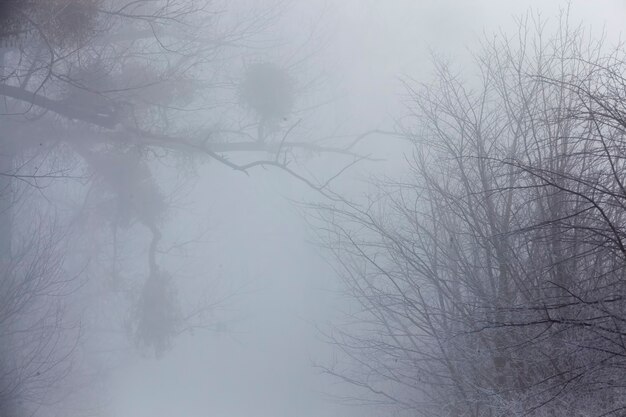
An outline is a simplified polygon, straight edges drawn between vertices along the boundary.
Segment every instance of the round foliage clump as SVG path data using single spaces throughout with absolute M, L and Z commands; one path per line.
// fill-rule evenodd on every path
M 247 68 L 244 78 L 240 86 L 240 96 L 243 103 L 255 111 L 261 119 L 268 120 L 280 119 L 286 117 L 293 108 L 294 100 L 294 84 L 292 79 L 286 71 L 271 63 L 258 63 L 252 65 Z
M 172 340 L 178 332 L 181 318 L 177 292 L 170 276 L 163 271 L 155 271 L 146 281 L 143 287 L 134 311 L 135 337 L 138 344 L 144 347 L 153 349 L 158 357 L 171 347 Z

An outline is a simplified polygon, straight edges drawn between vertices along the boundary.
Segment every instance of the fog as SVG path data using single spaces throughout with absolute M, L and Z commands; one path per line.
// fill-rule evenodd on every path
M 585 28 L 581 39 L 604 39 L 607 57 L 619 41 L 626 14 L 624 1 L 517 1 L 401 0 L 195 1 L 59 0 L 22 2 L 0 0 L 0 104 L 2 270 L 0 292 L 0 416 L 213 417 L 414 416 L 620 415 L 623 411 L 623 314 L 616 303 L 625 290 L 604 281 L 609 269 L 621 271 L 620 243 L 623 187 L 604 184 L 593 189 L 619 201 L 591 200 L 613 229 L 587 217 L 572 225 L 586 206 L 557 213 L 572 230 L 603 230 L 592 236 L 561 237 L 563 242 L 582 242 L 610 250 L 587 263 L 613 265 L 600 272 L 593 290 L 579 284 L 596 278 L 582 263 L 566 271 L 586 270 L 584 278 L 563 284 L 569 296 L 542 293 L 530 277 L 510 299 L 462 296 L 475 317 L 494 306 L 518 308 L 512 318 L 492 317 L 460 327 L 432 324 L 449 311 L 435 302 L 437 290 L 419 266 L 435 259 L 427 270 L 449 270 L 444 287 L 481 259 L 481 242 L 459 244 L 475 257 L 462 266 L 445 249 L 469 234 L 484 235 L 457 219 L 436 223 L 434 214 L 419 221 L 417 199 L 428 193 L 426 207 L 456 194 L 454 171 L 432 169 L 433 183 L 419 183 L 421 163 L 442 167 L 459 156 L 445 157 L 417 145 L 431 114 L 414 103 L 421 97 L 442 97 L 437 62 L 449 62 L 457 79 L 467 78 L 469 90 L 481 92 L 477 59 L 484 46 L 497 37 L 519 40 L 519 21 L 544 21 L 546 40 L 564 27 Z M 618 51 L 607 66 L 608 81 L 589 81 L 594 70 L 561 78 L 591 86 L 571 97 L 606 97 L 620 117 L 624 108 L 623 61 Z M 622 119 L 614 123 L 598 120 L 604 126 L 618 173 L 624 158 Z M 487 348 L 463 337 L 484 331 L 496 346 L 495 370 L 467 368 L 485 359 Z M 545 353 L 555 373 L 540 374 L 549 366 L 497 368 L 502 350 L 525 363 Z M 538 249 L 523 259 L 522 248 L 542 239 L 538 235 L 516 244 L 508 272 L 555 248 Z M 446 346 L 462 345 L 473 357 L 447 352 L 433 361 L 432 336 Z M 602 305 L 600 313 L 557 311 L 554 302 Z M 532 314 L 521 324 L 520 304 L 534 311 L 555 310 L 545 329 Z M 422 236 L 442 236 L 441 252 L 428 253 L 436 240 L 419 243 Z M 524 330 L 500 339 L 489 332 L 508 326 Z M 462 278 L 450 293 L 475 294 Z M 496 375 L 534 375 L 518 385 Z M 566 375 L 558 387 L 535 382 Z M 531 172 L 531 158 L 525 153 L 520 173 Z M 433 88 L 432 95 L 412 95 L 421 85 Z M 591 180 L 586 178 L 573 187 L 578 197 Z M 611 355 L 594 362 L 586 356 L 609 350 Z M 557 328 L 565 322 L 580 330 L 581 334 Z M 537 265 L 537 276 L 559 268 Z M 571 369 L 557 359 L 583 364 Z M 528 230 L 531 219 L 512 226 Z M 522 202 L 534 200 L 525 194 L 511 199 Z M 492 96 L 483 102 L 502 108 Z M 388 277 L 393 284 L 379 284 L 378 277 Z M 495 151 L 492 159 L 511 163 Z M 518 216 L 542 211 L 531 207 Z M 534 43 L 534 22 L 527 30 Z M 486 195 L 498 187 L 483 185 Z M 449 329 L 443 338 L 433 329 Z M 554 329 L 554 339 L 540 343 Z M 557 224 L 540 218 L 535 224 Z M 599 316 L 609 321 L 595 327 Z

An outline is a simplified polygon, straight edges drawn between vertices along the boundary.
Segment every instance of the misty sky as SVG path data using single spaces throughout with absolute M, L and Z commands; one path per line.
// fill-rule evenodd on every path
M 343 406 L 328 395 L 349 393 L 349 389 L 321 373 L 313 364 L 333 361 L 332 347 L 326 344 L 316 328 L 330 326 L 345 307 L 332 267 L 326 263 L 296 201 L 311 201 L 320 197 L 297 180 L 273 171 L 258 170 L 249 176 L 232 171 L 219 163 L 202 164 L 192 186 L 185 192 L 184 205 L 167 227 L 182 235 L 206 227 L 201 243 L 190 252 L 186 267 L 187 291 L 203 288 L 203 282 L 216 279 L 220 294 L 234 293 L 215 315 L 222 323 L 217 331 L 200 331 L 177 339 L 174 348 L 160 359 L 132 355 L 114 371 L 101 400 L 111 417 L 336 417 L 376 415 L 374 410 Z M 531 8 L 552 19 L 566 3 L 557 1 L 347 0 L 298 0 L 288 6 L 276 31 L 276 37 L 293 40 L 268 55 L 292 62 L 291 55 L 306 56 L 298 46 L 312 32 L 319 38 L 317 52 L 298 66 L 294 78 L 321 78 L 311 101 L 330 100 L 316 112 L 307 127 L 328 134 L 339 125 L 342 133 L 356 134 L 373 129 L 391 130 L 404 111 L 402 80 L 427 81 L 430 73 L 429 54 L 434 52 L 461 64 L 469 59 L 468 51 L 485 33 L 512 28 L 513 17 Z M 571 3 L 571 20 L 593 25 L 596 31 L 604 25 L 609 38 L 616 39 L 626 21 L 626 2 L 622 0 L 578 1 Z M 387 162 L 363 164 L 340 180 L 339 187 L 357 193 L 363 186 L 358 180 L 372 173 L 401 171 L 403 145 L 388 137 L 376 137 L 364 143 L 365 149 L 385 158 Z M 312 160 L 309 166 L 312 171 L 335 163 Z M 263 6 L 263 0 L 252 3 Z

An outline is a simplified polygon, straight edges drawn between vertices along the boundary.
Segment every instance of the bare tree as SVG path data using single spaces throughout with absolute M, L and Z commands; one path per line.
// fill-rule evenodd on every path
M 68 273 L 65 265 L 68 230 L 57 223 L 52 215 L 34 220 L 37 216 L 27 207 L 32 201 L 22 196 L 13 203 L 13 208 L 27 215 L 12 222 L 13 238 L 11 251 L 3 253 L 0 265 L 0 352 L 0 411 L 6 416 L 32 414 L 38 407 L 56 401 L 50 392 L 71 370 L 71 357 L 77 348 L 81 331 L 80 323 L 67 314 L 66 299 L 84 283 L 79 275 Z
M 142 273 L 145 278 L 131 311 L 130 331 L 140 345 L 161 355 L 170 345 L 173 337 L 192 325 L 183 320 L 198 317 L 209 305 L 184 313 L 177 302 L 175 280 L 159 261 L 163 222 L 167 217 L 168 197 L 154 177 L 160 163 L 175 163 L 188 169 L 202 157 L 244 173 L 258 166 L 279 169 L 317 189 L 327 186 L 298 173 L 296 151 L 340 153 L 354 158 L 350 148 L 292 139 L 298 132 L 298 122 L 280 123 L 292 109 L 295 100 L 291 75 L 274 64 L 251 65 L 239 87 L 241 100 L 259 115 L 249 124 L 229 117 L 235 93 L 223 74 L 233 70 L 225 51 L 245 51 L 254 35 L 272 23 L 280 11 L 278 6 L 252 10 L 248 16 L 230 22 L 216 3 L 203 0 L 9 0 L 0 3 L 0 232 L 3 269 L 0 295 L 7 298 L 1 318 L 2 357 L 10 366 L 3 363 L 0 400 L 5 404 L 44 398 L 42 392 L 58 379 L 65 346 L 54 342 L 73 340 L 64 336 L 64 318 L 58 303 L 74 268 L 63 268 L 64 243 L 59 237 L 84 243 L 86 239 L 71 233 L 93 218 L 110 233 L 114 253 L 123 246 L 122 233 L 147 239 L 148 253 Z M 32 219 L 51 214 L 61 223 L 54 233 L 26 228 L 22 225 L 47 226 Z M 20 204 L 40 207 L 39 212 L 19 211 Z M 22 186 L 33 189 L 28 200 L 22 199 Z M 23 246 L 21 240 L 34 236 L 33 241 Z M 37 367 L 56 369 L 51 375 Z M 20 352 L 31 352 L 21 359 Z
M 557 32 L 549 35 L 543 21 L 530 16 L 520 20 L 516 38 L 503 36 L 484 43 L 482 51 L 474 57 L 474 75 L 463 77 L 440 59 L 435 60 L 436 78 L 431 84 L 406 83 L 414 105 L 414 125 L 404 133 L 415 144 L 407 179 L 378 181 L 378 192 L 363 203 L 344 201 L 320 211 L 329 226 L 325 239 L 336 256 L 351 293 L 361 307 L 355 314 L 356 326 L 331 334 L 332 339 L 358 365 L 350 371 L 333 369 L 329 371 L 369 391 L 369 398 L 421 415 L 460 416 L 539 415 L 618 415 L 623 409 L 623 385 L 618 380 L 623 366 L 623 248 L 623 192 L 621 175 L 623 160 L 623 58 L 577 28 L 571 29 L 564 14 Z

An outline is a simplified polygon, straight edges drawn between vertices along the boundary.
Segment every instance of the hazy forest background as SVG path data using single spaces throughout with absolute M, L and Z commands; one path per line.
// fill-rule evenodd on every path
M 616 0 L 589 1 L 317 0 L 0 0 L 0 417 L 312 416 L 618 416 L 626 414 L 624 371 L 626 364 L 626 231 L 624 224 L 626 209 L 626 54 L 621 40 L 626 3 Z

